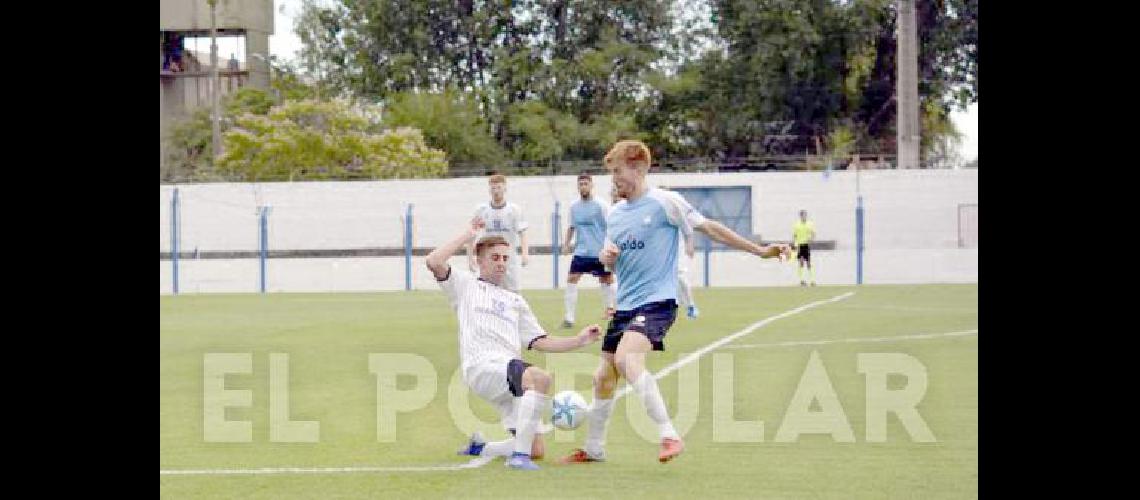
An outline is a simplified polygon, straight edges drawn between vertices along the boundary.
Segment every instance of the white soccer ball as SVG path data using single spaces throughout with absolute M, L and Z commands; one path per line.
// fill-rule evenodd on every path
M 588 407 L 587 403 L 583 397 L 575 391 L 568 390 L 557 393 L 552 399 L 552 406 L 551 421 L 554 426 L 563 430 L 573 430 L 579 427 L 586 419 L 588 412 Z

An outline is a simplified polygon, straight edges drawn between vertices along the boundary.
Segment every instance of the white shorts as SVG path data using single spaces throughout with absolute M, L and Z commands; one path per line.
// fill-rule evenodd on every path
M 515 428 L 517 398 L 512 395 L 508 386 L 507 373 L 509 360 L 501 360 L 499 361 L 489 361 L 470 366 L 464 373 L 464 379 L 470 389 L 477 395 L 492 405 L 498 412 L 505 430 Z

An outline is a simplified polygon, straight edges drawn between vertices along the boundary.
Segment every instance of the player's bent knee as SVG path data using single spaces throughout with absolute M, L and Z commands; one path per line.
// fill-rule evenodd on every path
M 531 366 L 524 373 L 523 379 L 524 383 L 524 389 L 535 390 L 544 394 L 549 394 L 549 389 L 551 382 L 551 378 L 549 374 L 541 369 Z

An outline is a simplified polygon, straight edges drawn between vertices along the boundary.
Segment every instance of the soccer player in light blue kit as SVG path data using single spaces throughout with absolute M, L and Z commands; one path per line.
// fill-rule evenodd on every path
M 588 430 L 584 448 L 577 449 L 563 459 L 563 463 L 585 463 L 605 460 L 604 439 L 606 426 L 613 408 L 613 393 L 620 377 L 625 377 L 644 405 L 650 418 L 658 425 L 662 440 L 658 459 L 663 464 L 681 453 L 684 446 L 668 415 L 656 381 L 645 368 L 645 356 L 651 350 L 664 351 L 664 337 L 676 318 L 677 279 L 676 272 L 680 236 L 698 230 L 714 240 L 764 258 L 787 257 L 792 249 L 787 245 L 779 244 L 763 246 L 751 242 L 714 220 L 707 219 L 675 192 L 650 187 L 645 180 L 652 161 L 648 146 L 639 141 L 618 141 L 605 156 L 605 167 L 612 172 L 614 185 L 623 200 L 614 206 L 608 218 L 607 238 L 599 259 L 616 272 L 618 284 L 616 313 L 609 324 L 602 346 L 602 362 L 594 377 L 594 397 L 588 417 Z
M 607 208 L 592 196 L 593 184 L 592 177 L 586 173 L 578 175 L 577 184 L 580 198 L 570 206 L 570 223 L 567 229 L 563 251 L 566 255 L 573 251 L 573 257 L 568 274 L 564 300 L 565 310 L 562 328 L 569 328 L 574 325 L 578 293 L 578 283 L 583 273 L 589 273 L 598 278 L 601 286 L 604 308 L 612 306 L 614 297 L 612 272 L 606 270 L 598 257 L 605 239 Z M 573 240 L 576 233 L 577 241 Z

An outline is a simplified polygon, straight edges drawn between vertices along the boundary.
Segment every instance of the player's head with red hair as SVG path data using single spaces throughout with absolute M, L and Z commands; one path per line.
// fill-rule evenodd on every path
M 652 155 L 646 143 L 636 140 L 621 140 L 614 144 L 604 158 L 604 164 L 613 176 L 613 184 L 619 197 L 627 198 L 631 195 L 636 194 L 644 183 L 652 162 Z

